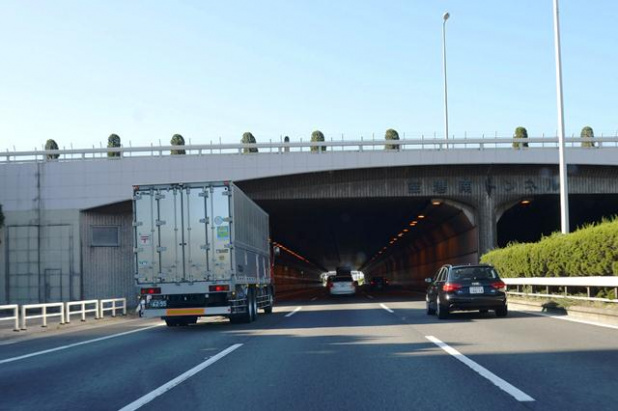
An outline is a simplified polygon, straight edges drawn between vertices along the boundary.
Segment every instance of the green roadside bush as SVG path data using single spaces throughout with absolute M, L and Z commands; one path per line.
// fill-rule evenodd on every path
M 494 265 L 505 278 L 514 277 L 555 277 L 578 276 L 605 276 L 618 275 L 618 217 L 595 225 L 591 225 L 567 235 L 556 233 L 542 239 L 538 242 L 521 244 L 517 243 L 509 244 L 506 248 L 492 250 L 481 257 L 481 262 Z

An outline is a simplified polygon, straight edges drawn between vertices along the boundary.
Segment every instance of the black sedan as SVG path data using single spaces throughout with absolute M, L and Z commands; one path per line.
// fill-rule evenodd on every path
M 483 313 L 493 309 L 498 317 L 505 317 L 508 313 L 506 286 L 499 276 L 495 268 L 489 265 L 444 265 L 438 272 L 434 278 L 428 278 L 424 280 L 429 284 L 426 295 L 427 315 L 436 314 L 439 319 L 445 319 L 453 311 L 460 310 L 465 311 L 478 310 Z

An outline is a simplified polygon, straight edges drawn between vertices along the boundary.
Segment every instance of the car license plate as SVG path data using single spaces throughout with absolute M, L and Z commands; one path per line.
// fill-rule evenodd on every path
M 471 286 L 469 289 L 470 294 L 483 294 L 484 292 L 484 288 L 481 286 Z

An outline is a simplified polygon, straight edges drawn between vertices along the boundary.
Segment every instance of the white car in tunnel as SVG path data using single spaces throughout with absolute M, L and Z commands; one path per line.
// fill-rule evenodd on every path
M 339 275 L 332 276 L 328 284 L 330 295 L 356 295 L 357 283 L 353 278 L 351 274 L 337 274 Z

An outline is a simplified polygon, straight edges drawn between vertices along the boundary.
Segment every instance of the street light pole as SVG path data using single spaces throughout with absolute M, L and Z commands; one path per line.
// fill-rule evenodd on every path
M 565 163 L 564 116 L 562 85 L 561 55 L 560 48 L 559 19 L 558 0 L 553 0 L 554 12 L 555 55 L 556 63 L 556 77 L 558 116 L 558 122 L 559 162 L 560 194 L 561 226 L 561 232 L 565 234 L 569 233 L 569 214 L 568 193 L 567 168 Z
M 448 139 L 449 135 L 448 126 L 448 112 L 447 89 L 447 82 L 446 59 L 446 31 L 445 33 L 446 22 L 451 15 L 446 11 L 443 15 L 442 40 L 443 40 L 443 63 L 444 85 L 444 105 L 445 127 L 445 139 L 447 140 L 446 147 L 448 150 Z

